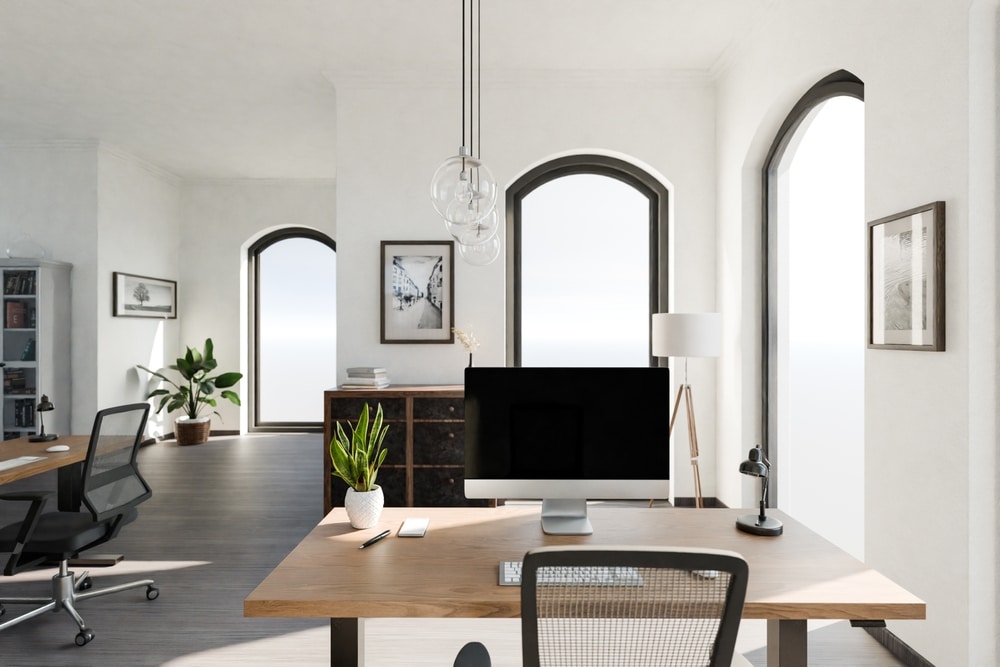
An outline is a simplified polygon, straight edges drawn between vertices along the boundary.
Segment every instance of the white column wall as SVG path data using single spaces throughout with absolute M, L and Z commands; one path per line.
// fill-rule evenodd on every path
M 866 472 L 866 561 L 927 601 L 927 622 L 890 622 L 890 629 L 935 664 L 995 664 L 995 647 L 985 648 L 970 632 L 970 605 L 979 592 L 970 565 L 971 552 L 981 542 L 995 541 L 995 496 L 970 498 L 970 466 L 994 460 L 995 439 L 970 440 L 970 393 L 995 389 L 995 381 L 970 374 L 970 281 L 990 276 L 991 261 L 970 276 L 970 247 L 983 228 L 995 225 L 995 205 L 981 204 L 990 215 L 973 221 L 969 215 L 970 168 L 970 143 L 969 5 L 941 0 L 925 0 L 917 13 L 912 2 L 896 0 L 877 3 L 825 1 L 777 4 L 771 20 L 721 78 L 719 88 L 719 257 L 735 256 L 749 270 L 760 250 L 760 173 L 766 151 L 793 103 L 820 77 L 843 67 L 860 77 L 866 86 L 866 218 L 870 220 L 938 199 L 947 203 L 947 352 L 939 353 L 869 350 L 866 356 L 865 408 Z M 760 371 L 758 333 L 728 338 L 733 360 L 720 381 L 720 436 L 759 433 L 759 416 L 749 412 Z M 721 259 L 720 293 L 729 333 L 760 331 L 758 274 L 730 271 Z M 734 466 L 720 469 L 720 495 L 726 503 L 747 502 L 747 491 Z M 972 502 L 984 520 L 970 527 Z M 995 605 L 990 619 L 978 623 L 996 629 Z M 995 296 L 995 285 L 981 288 Z M 984 528 L 992 516 L 994 530 Z M 990 659 L 970 661 L 973 654 Z
M 576 79 L 537 73 L 499 82 L 483 75 L 482 157 L 504 188 L 530 167 L 562 153 L 606 152 L 640 163 L 672 184 L 674 219 L 671 265 L 672 308 L 676 310 L 715 310 L 714 93 L 703 81 L 666 82 L 642 73 L 612 80 L 592 74 Z M 338 363 L 342 380 L 345 367 L 360 365 L 384 365 L 395 383 L 461 383 L 467 356 L 459 344 L 379 344 L 379 257 L 381 240 L 447 240 L 446 230 L 429 203 L 429 182 L 439 163 L 457 151 L 461 133 L 456 86 L 426 81 L 392 82 L 335 79 L 338 104 Z M 477 365 L 505 365 L 505 266 L 502 259 L 487 267 L 474 267 L 455 260 L 455 324 L 461 328 L 472 328 L 482 345 L 476 354 Z M 692 360 L 690 381 L 697 387 L 699 435 L 705 495 L 714 495 L 715 360 Z M 684 455 L 675 466 L 674 489 L 678 495 L 693 496 L 690 468 Z

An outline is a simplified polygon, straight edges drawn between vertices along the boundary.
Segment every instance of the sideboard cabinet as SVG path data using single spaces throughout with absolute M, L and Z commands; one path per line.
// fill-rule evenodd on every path
M 387 449 L 387 456 L 376 481 L 383 489 L 386 506 L 455 506 L 486 505 L 489 501 L 467 500 L 464 496 L 464 388 L 460 385 L 395 385 L 384 389 L 328 390 L 324 392 L 324 431 L 323 454 L 324 493 L 324 514 L 343 502 L 347 486 L 340 479 L 333 476 L 329 448 L 338 420 L 348 434 L 366 403 L 372 419 L 378 406 L 382 406 L 384 423 L 389 426 L 383 446 Z

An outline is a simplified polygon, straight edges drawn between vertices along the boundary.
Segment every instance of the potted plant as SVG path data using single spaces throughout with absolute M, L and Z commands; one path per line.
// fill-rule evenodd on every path
M 170 385 L 173 389 L 161 387 L 150 392 L 146 399 L 162 397 L 156 409 L 158 415 L 165 407 L 169 413 L 181 409 L 185 415 L 175 420 L 175 436 L 179 445 L 201 444 L 207 441 L 210 429 L 211 416 L 200 417 L 201 411 L 207 406 L 214 408 L 218 404 L 215 395 L 216 389 L 221 389 L 219 396 L 238 406 L 242 404 L 237 393 L 229 388 L 237 384 L 243 376 L 237 372 L 226 372 L 211 376 L 218 364 L 214 356 L 214 345 L 209 337 L 205 342 L 203 350 L 187 347 L 185 355 L 167 368 L 179 372 L 182 381 L 176 382 L 160 372 L 138 365 L 142 369 Z M 221 417 L 216 410 L 214 414 Z
M 353 528 L 370 528 L 377 523 L 384 504 L 384 497 L 381 487 L 375 483 L 379 468 L 385 459 L 387 452 L 382 446 L 388 427 L 383 421 L 383 410 L 379 402 L 374 419 L 369 424 L 369 408 L 365 402 L 356 426 L 350 426 L 351 432 L 349 437 L 338 420 L 334 436 L 329 445 L 333 474 L 348 484 L 345 500 L 345 509 Z

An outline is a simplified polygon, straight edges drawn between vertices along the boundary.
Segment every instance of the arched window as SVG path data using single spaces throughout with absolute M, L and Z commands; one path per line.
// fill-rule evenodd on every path
M 509 340 L 508 364 L 518 366 L 641 366 L 657 364 L 650 351 L 649 331 L 651 314 L 667 310 L 667 241 L 668 191 L 658 180 L 636 166 L 619 159 L 596 155 L 562 157 L 538 166 L 519 178 L 507 191 Z
M 769 152 L 764 171 L 766 264 L 763 401 L 765 434 L 773 478 L 769 487 L 770 501 L 861 559 L 864 540 L 864 374 L 865 324 L 864 111 L 862 82 L 844 70 L 822 79 L 802 97 L 785 120 Z M 835 476 L 828 473 L 830 459 L 849 461 Z M 832 506 L 828 498 L 837 496 L 838 502 Z
M 251 358 L 250 371 L 250 431 L 321 431 L 323 418 L 322 393 L 336 376 L 336 249 L 334 241 L 319 231 L 303 228 L 286 228 L 265 235 L 249 248 Z

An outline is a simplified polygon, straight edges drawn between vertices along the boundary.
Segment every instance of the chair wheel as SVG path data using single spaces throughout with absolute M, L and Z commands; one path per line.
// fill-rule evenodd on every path
M 88 576 L 81 579 L 77 586 L 78 590 L 88 590 L 92 588 L 93 584 L 92 579 Z
M 158 598 L 159 594 L 159 589 L 153 586 L 147 586 L 146 596 L 148 600 L 154 600 Z
M 94 639 L 95 635 L 93 631 L 89 629 L 83 629 L 76 635 L 75 642 L 77 646 L 83 646 L 85 645 Z

